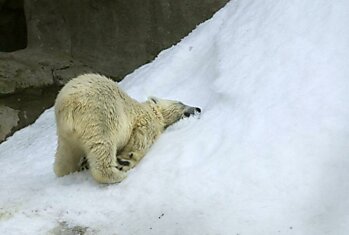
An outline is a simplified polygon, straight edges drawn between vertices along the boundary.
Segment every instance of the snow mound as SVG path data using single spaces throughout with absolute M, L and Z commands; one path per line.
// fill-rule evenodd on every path
M 203 108 L 202 118 L 184 120 L 169 128 L 154 145 L 149 153 L 121 184 L 105 186 L 95 183 L 88 172 L 76 173 L 57 179 L 52 170 L 56 141 L 53 110 L 49 109 L 32 125 L 20 131 L 0 145 L 0 234 L 55 234 L 67 230 L 82 231 L 86 234 L 303 234 L 347 234 L 349 230 L 349 157 L 349 68 L 348 64 L 349 52 L 349 3 L 345 1 L 303 1 L 299 0 L 281 1 L 236 0 L 229 3 L 212 18 L 198 27 L 177 45 L 162 52 L 153 62 L 142 67 L 126 77 L 121 86 L 132 96 L 141 101 L 150 95 L 177 100 Z

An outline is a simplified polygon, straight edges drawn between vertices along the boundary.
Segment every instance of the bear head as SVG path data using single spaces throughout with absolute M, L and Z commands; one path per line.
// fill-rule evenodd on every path
M 154 97 L 149 97 L 149 101 L 155 106 L 156 106 L 159 111 L 162 115 L 164 119 L 165 128 L 173 124 L 183 118 L 184 118 L 199 114 L 201 113 L 201 109 L 197 107 L 188 106 L 188 105 L 181 103 L 183 102 L 172 100 L 161 99 Z

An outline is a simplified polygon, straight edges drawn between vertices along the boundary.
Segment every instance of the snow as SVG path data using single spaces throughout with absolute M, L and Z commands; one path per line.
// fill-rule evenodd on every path
M 53 109 L 49 109 L 32 125 L 20 131 L 0 145 L 0 234 L 60 234 L 64 230 L 83 228 L 86 234 L 275 234 L 349 234 L 349 110 L 348 106 L 349 96 L 349 1 L 303 1 L 299 0 L 279 1 L 234 0 L 230 2 L 211 19 L 200 25 L 177 45 L 161 52 L 155 60 L 131 73 L 120 84 L 130 95 L 141 101 L 152 95 L 163 98 L 176 99 L 203 109 L 200 119 L 193 118 L 181 121 L 168 129 L 154 145 L 146 156 L 121 184 L 103 185 L 95 183 L 88 172 L 77 173 L 61 178 L 55 176 L 52 169 L 56 144 L 56 139 Z

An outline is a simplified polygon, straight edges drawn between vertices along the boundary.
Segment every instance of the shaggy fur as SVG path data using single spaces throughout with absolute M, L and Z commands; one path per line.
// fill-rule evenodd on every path
M 73 79 L 64 86 L 58 95 L 55 104 L 55 111 L 58 139 L 58 145 L 55 157 L 54 171 L 58 177 L 80 170 L 81 166 L 88 164 L 93 178 L 99 183 L 114 183 L 122 181 L 126 176 L 126 171 L 133 167 L 140 161 L 157 138 L 164 130 L 168 126 L 182 118 L 201 111 L 200 109 L 185 105 L 180 102 L 150 98 L 145 103 L 140 103 L 130 97 L 118 87 L 115 82 L 101 75 L 95 74 L 85 74 Z

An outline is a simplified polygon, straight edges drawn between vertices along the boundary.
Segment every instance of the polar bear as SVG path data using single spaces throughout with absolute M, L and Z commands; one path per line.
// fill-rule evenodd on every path
M 54 108 L 57 127 L 58 142 L 54 165 L 54 171 L 57 176 L 63 176 L 79 170 L 82 162 L 86 159 L 92 176 L 99 183 L 116 183 L 122 181 L 126 176 L 126 171 L 135 166 L 143 157 L 157 138 L 167 127 L 181 119 L 201 112 L 200 108 L 186 105 L 178 101 L 165 100 L 152 97 L 141 104 L 122 91 L 115 82 L 104 76 L 97 74 L 85 74 L 77 77 L 68 82 L 59 93 L 56 99 Z

